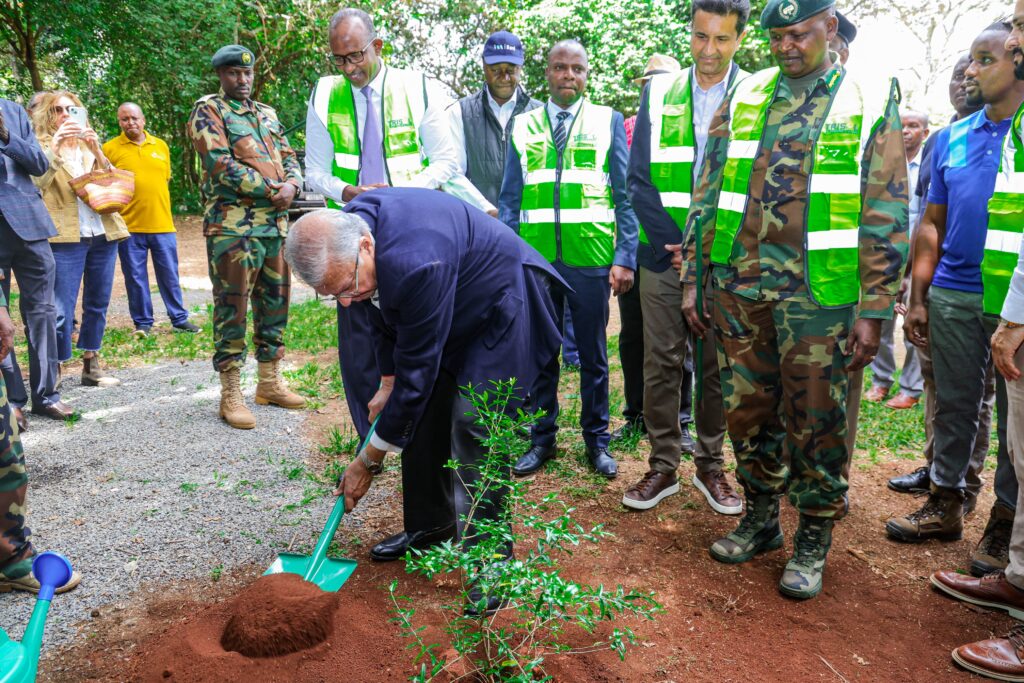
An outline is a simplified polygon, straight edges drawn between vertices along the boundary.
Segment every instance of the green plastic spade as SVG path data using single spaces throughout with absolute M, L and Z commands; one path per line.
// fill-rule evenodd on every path
M 344 496 L 339 496 L 311 556 L 289 553 L 280 554 L 265 574 L 291 573 L 301 575 L 305 580 L 315 584 L 323 590 L 329 592 L 337 592 L 357 568 L 357 561 L 348 558 L 332 559 L 325 555 L 344 514 L 345 502 Z M 376 427 L 376 419 L 360 449 L 365 448 Z
M 49 609 L 55 590 L 66 584 L 72 575 L 72 567 L 69 561 L 60 554 L 48 551 L 40 554 L 34 559 L 32 571 L 41 586 L 30 620 L 26 628 L 21 642 L 11 640 L 5 631 L 0 628 L 0 683 L 31 683 L 35 681 L 44 629 Z

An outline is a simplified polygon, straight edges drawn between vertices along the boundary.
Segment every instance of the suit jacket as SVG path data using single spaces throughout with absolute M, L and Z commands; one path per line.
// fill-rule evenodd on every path
M 40 192 L 33 183 L 31 176 L 41 176 L 48 170 L 50 163 L 39 144 L 24 109 L 12 101 L 0 98 L 0 110 L 10 137 L 6 145 L 0 140 L 0 212 L 17 235 L 26 242 L 48 238 L 57 234 L 54 224 L 42 201 Z
M 377 424 L 376 435 L 390 444 L 403 448 L 412 436 L 442 369 L 454 375 L 460 387 L 470 384 L 486 386 L 489 381 L 515 378 L 520 398 L 525 396 L 540 370 L 556 355 L 561 343 L 560 327 L 547 285 L 567 286 L 542 256 L 500 222 L 456 198 L 440 192 L 410 188 L 385 188 L 362 194 L 342 209 L 365 219 L 375 238 L 375 257 L 379 314 L 376 318 L 378 359 L 383 374 L 395 374 L 395 386 Z M 368 300 L 353 305 L 374 306 Z

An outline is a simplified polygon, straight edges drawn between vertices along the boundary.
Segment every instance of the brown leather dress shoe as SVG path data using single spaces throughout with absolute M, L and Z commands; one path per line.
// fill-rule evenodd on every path
M 913 408 L 919 401 L 919 397 L 913 397 L 901 392 L 885 403 L 885 406 L 890 409 L 901 410 Z
M 964 645 L 953 650 L 952 657 L 955 662 L 966 670 L 990 678 L 1013 682 L 1024 682 L 1024 625 L 1015 625 L 1006 637 L 984 640 Z
M 653 508 L 663 499 L 678 492 L 679 488 L 678 480 L 675 474 L 668 474 L 656 471 L 650 470 L 640 480 L 626 491 L 622 500 L 623 505 L 632 509 L 641 510 L 647 510 Z
M 742 513 L 743 509 L 742 501 L 730 484 L 724 472 L 720 470 L 714 470 L 703 474 L 699 472 L 693 476 L 692 484 L 704 495 L 712 509 L 721 514 L 728 515 L 738 515 Z
M 16 406 L 11 406 L 14 419 L 19 428 L 19 432 L 24 432 L 28 430 L 28 423 L 26 418 L 22 409 Z
M 948 570 L 940 570 L 931 575 L 931 583 L 939 590 L 957 599 L 980 606 L 1006 611 L 1013 617 L 1020 620 L 1024 618 L 1024 591 L 1010 583 L 1003 572 L 993 573 L 979 579 Z
M 40 406 L 33 405 L 31 410 L 32 414 L 43 416 L 58 420 L 63 420 L 73 415 L 75 410 L 61 401 Z
M 889 391 L 889 387 L 885 387 L 877 384 L 871 386 L 868 390 L 863 393 L 863 400 L 876 403 L 884 401 L 888 395 Z

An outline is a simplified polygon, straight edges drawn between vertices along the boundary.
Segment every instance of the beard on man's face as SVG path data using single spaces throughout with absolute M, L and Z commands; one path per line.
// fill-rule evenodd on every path
M 1013 52 L 1014 72 L 1015 78 L 1018 80 L 1024 80 L 1024 51 L 1020 48 L 1014 48 Z

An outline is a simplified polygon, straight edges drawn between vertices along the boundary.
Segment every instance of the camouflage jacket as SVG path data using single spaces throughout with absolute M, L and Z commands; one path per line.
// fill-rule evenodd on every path
M 805 276 L 804 234 L 808 200 L 808 179 L 813 158 L 812 143 L 823 124 L 831 99 L 828 81 L 841 68 L 838 64 L 821 76 L 806 94 L 794 94 L 783 77 L 770 107 L 750 182 L 748 202 L 738 237 L 741 256 L 730 266 L 714 265 L 715 285 L 744 297 L 764 301 L 796 300 L 812 302 Z M 883 123 L 870 140 L 864 153 L 860 241 L 861 317 L 891 318 L 908 248 L 908 174 L 897 98 L 892 97 L 887 105 Z M 689 285 L 696 282 L 695 212 L 701 211 L 702 273 L 708 273 L 709 256 L 714 235 L 716 209 L 728 147 L 730 93 L 711 123 L 705 158 L 691 206 L 683 253 L 685 265 L 680 279 Z
M 283 182 L 293 183 L 298 191 L 303 186 L 300 166 L 273 108 L 251 100 L 240 102 L 226 98 L 222 93 L 203 97 L 196 102 L 189 120 L 188 129 L 203 168 L 202 192 L 205 205 L 204 235 L 243 235 L 259 237 L 284 236 L 287 231 L 287 212 L 275 209 L 270 200 Z

